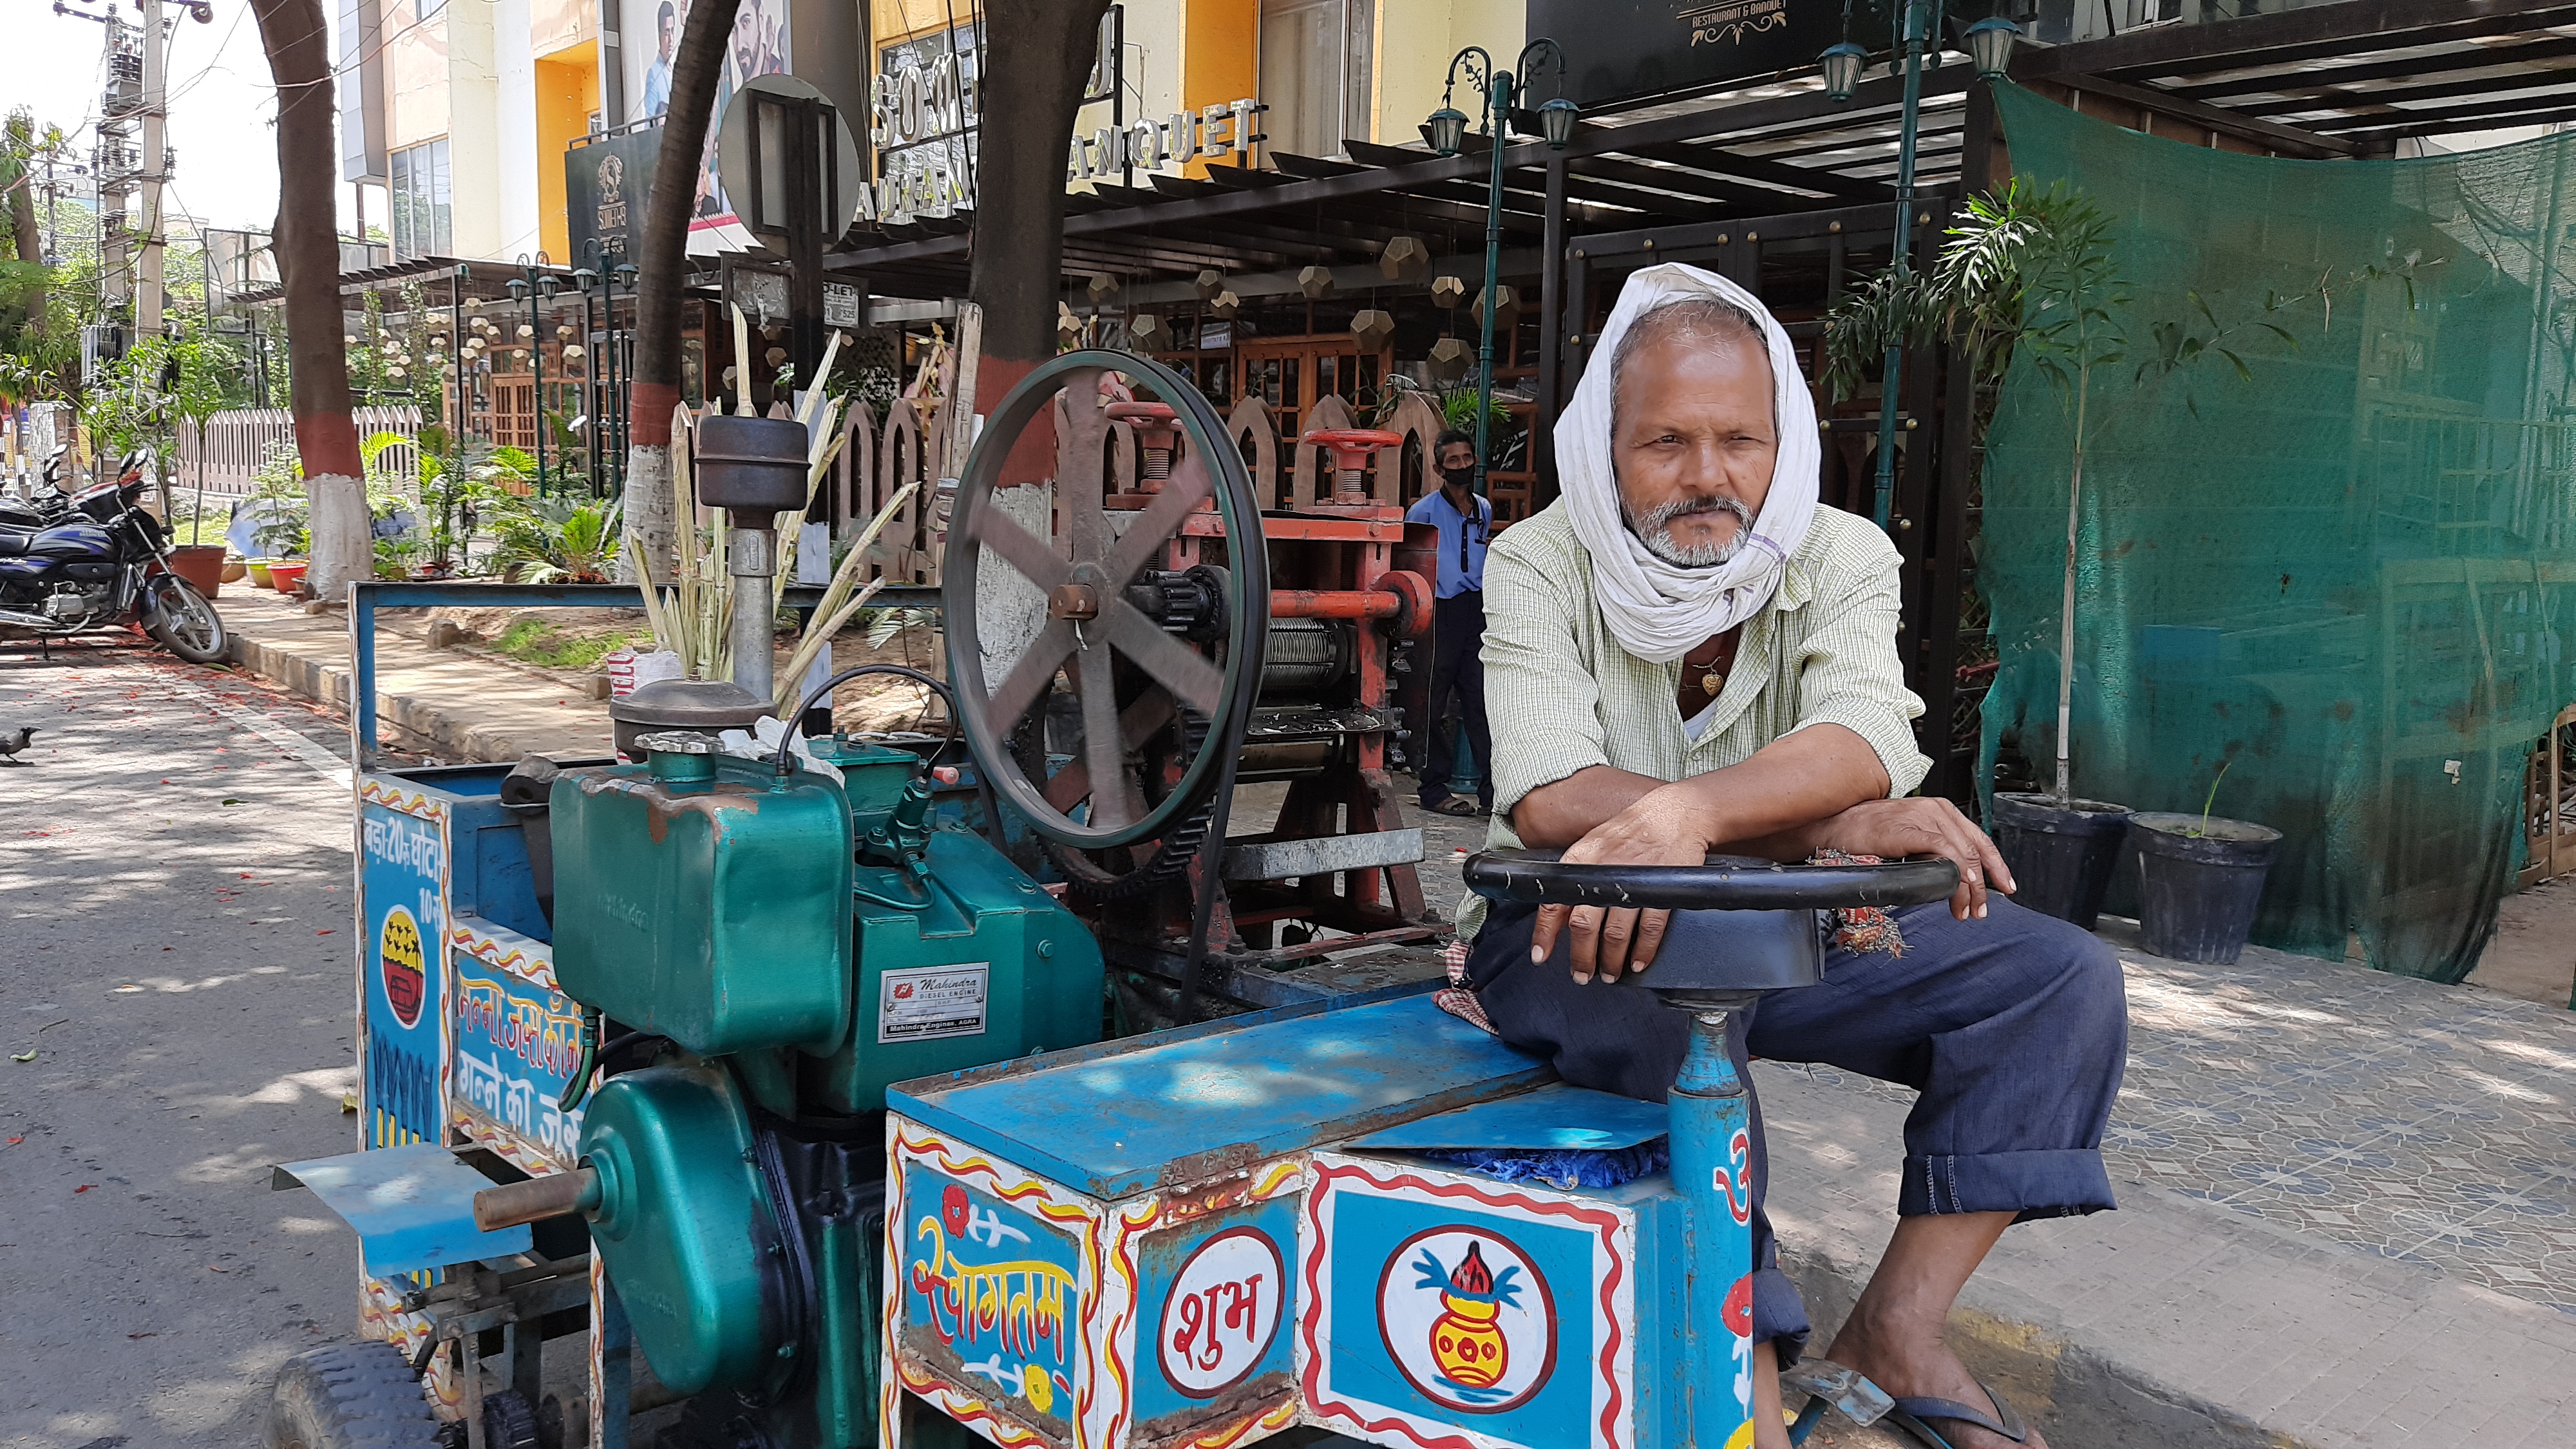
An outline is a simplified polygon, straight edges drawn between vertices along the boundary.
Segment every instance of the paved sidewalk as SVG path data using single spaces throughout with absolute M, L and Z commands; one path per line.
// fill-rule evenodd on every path
M 605 701 L 589 697 L 587 680 L 527 666 L 480 650 L 432 649 L 416 634 L 418 619 L 378 613 L 377 684 L 381 739 L 452 762 L 512 762 L 531 752 L 570 758 L 606 754 L 611 743 Z M 333 704 L 345 712 L 352 697 L 350 624 L 343 613 L 306 615 L 300 605 L 271 592 L 227 587 L 216 602 L 233 637 L 232 657 L 245 668 L 309 699 Z

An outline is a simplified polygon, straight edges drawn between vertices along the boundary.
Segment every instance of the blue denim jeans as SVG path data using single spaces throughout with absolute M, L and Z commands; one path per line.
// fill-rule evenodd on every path
M 1731 1019 L 1730 1042 L 1740 1073 L 1751 1057 L 1824 1064 L 1917 1089 L 1920 1095 L 1907 1120 L 1899 1215 L 2012 1211 L 2020 1220 L 2091 1213 L 2116 1207 L 2098 1146 L 2124 1071 L 2127 1034 L 2125 990 L 2116 954 L 2089 933 L 1994 896 L 1984 920 L 1954 921 L 1945 902 L 1896 911 L 1907 948 L 1902 956 L 1828 948 L 1822 983 L 1771 994 Z M 1664 1099 L 1685 1054 L 1689 1019 L 1629 982 L 1574 984 L 1564 938 L 1546 964 L 1527 960 L 1535 908 L 1497 903 L 1474 944 L 1467 969 L 1488 1016 L 1505 1041 L 1551 1060 L 1566 1082 L 1648 1100 Z M 1784 1368 L 1802 1352 L 1809 1327 L 1803 1303 L 1777 1264 L 1777 1247 L 1765 1211 L 1767 1159 L 1758 1094 L 1751 1104 L 1755 1341 L 1775 1340 Z

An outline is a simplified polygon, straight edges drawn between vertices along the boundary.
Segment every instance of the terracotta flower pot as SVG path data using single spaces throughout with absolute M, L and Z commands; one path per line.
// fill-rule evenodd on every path
M 228 559 L 223 565 L 220 575 L 220 583 L 231 583 L 243 580 L 249 576 L 249 566 L 246 561 L 238 559 Z
M 201 594 L 210 599 L 217 597 L 224 570 L 223 549 L 222 545 L 179 545 L 171 550 L 169 565 L 171 570 L 195 585 Z

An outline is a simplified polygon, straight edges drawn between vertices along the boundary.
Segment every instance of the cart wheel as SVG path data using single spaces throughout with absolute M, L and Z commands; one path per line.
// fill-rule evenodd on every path
M 378 1340 L 333 1345 L 291 1357 L 280 1369 L 260 1439 L 264 1449 L 433 1449 L 440 1443 L 437 1425 L 406 1359 L 395 1346 Z

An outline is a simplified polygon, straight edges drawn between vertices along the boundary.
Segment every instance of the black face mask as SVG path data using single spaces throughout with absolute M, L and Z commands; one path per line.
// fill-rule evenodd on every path
M 1474 466 L 1472 462 L 1452 468 L 1435 463 L 1435 467 L 1445 481 L 1465 485 L 1472 481 L 1474 474 Z

